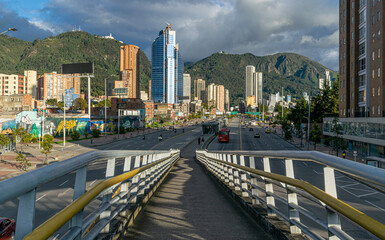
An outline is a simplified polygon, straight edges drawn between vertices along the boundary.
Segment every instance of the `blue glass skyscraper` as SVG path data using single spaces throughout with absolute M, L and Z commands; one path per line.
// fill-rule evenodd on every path
M 151 92 L 152 100 L 155 102 L 169 103 L 173 104 L 177 103 L 177 99 L 180 91 L 179 84 L 183 84 L 183 63 L 180 57 L 179 50 L 176 43 L 176 32 L 171 30 L 171 25 L 167 25 L 166 29 L 160 31 L 159 35 L 154 41 L 152 45 L 152 71 Z

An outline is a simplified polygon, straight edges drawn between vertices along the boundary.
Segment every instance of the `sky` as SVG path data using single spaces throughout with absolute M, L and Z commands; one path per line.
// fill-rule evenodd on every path
M 128 44 L 133 44 L 139 46 L 151 60 L 151 44 L 168 22 L 176 32 L 176 38 L 181 50 L 182 56 L 185 62 L 191 62 L 199 60 L 219 51 L 235 54 L 251 53 L 258 56 L 263 56 L 283 52 L 294 52 L 305 56 L 320 63 L 333 70 L 338 70 L 338 0 L 332 0 L 0 0 L 0 33 L 11 27 L 17 28 L 18 32 L 7 32 L 9 36 L 31 41 L 48 37 L 72 30 L 75 26 L 94 35 L 106 36 L 111 33 L 114 38 Z

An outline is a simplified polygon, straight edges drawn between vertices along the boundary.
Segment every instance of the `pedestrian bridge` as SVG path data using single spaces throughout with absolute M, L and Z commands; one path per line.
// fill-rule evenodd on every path
M 210 152 L 206 150 L 195 150 L 195 145 L 186 148 L 181 156 L 180 150 L 160 151 L 94 151 L 26 173 L 22 175 L 0 182 L 0 204 L 12 199 L 19 198 L 15 239 L 43 239 L 54 238 L 56 232 L 66 226 L 65 233 L 59 239 L 108 239 L 191 238 L 209 239 L 276 238 L 299 239 L 307 237 L 314 239 L 337 239 L 374 238 L 385 239 L 385 225 L 337 198 L 336 173 L 346 175 L 381 186 L 385 186 L 385 177 L 383 170 L 360 164 L 314 151 L 250 151 Z M 73 188 L 73 202 L 39 226 L 34 226 L 35 216 L 36 190 L 51 181 L 72 172 L 76 172 L 76 179 Z M 298 178 L 295 165 L 299 162 L 316 163 L 323 167 L 323 189 L 310 184 L 314 175 L 308 173 L 309 179 Z M 96 162 L 105 164 L 105 177 L 96 185 L 86 191 L 87 168 Z M 115 175 L 117 161 L 123 162 L 123 174 Z M 99 198 L 98 206 L 89 211 L 83 210 Z M 278 162 L 278 167 L 271 167 Z

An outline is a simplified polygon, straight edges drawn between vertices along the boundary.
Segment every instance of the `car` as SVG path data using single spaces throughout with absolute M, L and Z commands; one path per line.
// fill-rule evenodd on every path
M 16 224 L 15 220 L 9 218 L 1 217 L 0 218 L 0 240 L 7 240 L 12 238 L 15 232 Z
M 250 126 L 249 131 L 253 131 L 253 128 L 251 127 Z
M 264 132 L 266 133 L 270 133 L 270 129 L 268 129 Z
M 260 134 L 259 133 L 255 133 L 254 138 L 260 138 Z

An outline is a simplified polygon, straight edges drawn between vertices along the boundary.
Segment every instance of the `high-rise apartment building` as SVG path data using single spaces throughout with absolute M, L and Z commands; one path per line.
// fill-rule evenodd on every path
M 191 78 L 190 74 L 183 74 L 183 99 L 185 99 L 189 101 L 191 101 Z
M 179 86 L 183 86 L 183 62 L 180 53 L 179 45 L 176 42 L 176 32 L 171 29 L 171 25 L 167 25 L 165 29 L 160 31 L 159 35 L 154 41 L 152 45 L 152 76 L 151 97 L 154 102 L 170 103 L 171 104 L 177 103 L 179 95 L 183 95 L 179 91 L 184 88 Z
M 24 76 L 12 74 L 10 75 L 4 74 L 0 74 L 0 95 L 4 95 L 23 94 L 27 94 L 28 90 L 27 87 L 28 85 L 28 81 Z
M 216 87 L 216 107 L 219 111 L 224 112 L 225 110 L 225 89 L 223 85 L 218 85 L 214 86 Z
M 246 86 L 245 99 L 247 100 L 249 97 L 254 96 L 255 96 L 255 67 L 251 65 L 247 65 L 249 66 L 246 66 Z
M 140 71 L 139 73 L 140 65 L 140 48 L 134 45 L 125 45 L 120 47 L 120 80 L 123 81 L 123 87 L 127 89 L 127 95 L 124 97 L 131 98 L 140 98 Z
M 211 83 L 211 84 L 207 86 L 206 93 L 206 98 L 205 96 L 206 104 L 210 107 L 216 107 L 217 105 L 217 85 L 216 85 L 213 83 Z
M 385 67 L 384 54 L 385 41 L 383 36 L 385 32 L 384 17 L 385 9 L 384 1 L 376 0 L 369 1 L 367 0 L 339 0 L 339 37 L 339 120 L 343 130 L 343 137 L 350 151 L 357 151 L 360 158 L 368 156 L 385 157 L 385 140 L 383 139 L 385 126 L 384 115 L 385 117 L 385 100 L 384 91 L 385 79 L 383 75 Z M 333 118 L 325 118 L 323 124 L 323 131 L 325 135 L 333 136 L 332 127 Z
M 50 73 L 45 73 L 38 77 L 38 92 L 37 90 L 39 100 L 48 99 L 57 99 L 57 101 L 63 101 L 64 90 L 74 88 L 73 94 L 80 94 L 80 81 L 81 83 L 80 77 L 75 76 L 71 75 L 67 75 L 59 74 L 55 72 Z
M 205 102 L 205 80 L 201 79 L 195 79 L 194 82 L 194 100 L 200 100 L 204 102 Z
M 229 90 L 227 89 L 225 89 L 225 111 L 230 111 L 230 99 Z
M 25 70 L 24 72 L 24 76 L 27 80 L 27 94 L 31 94 L 34 99 L 37 99 L 37 71 L 31 70 Z
M 263 82 L 263 76 L 262 72 L 255 72 L 255 67 L 251 65 L 247 65 L 249 66 L 246 66 L 246 77 L 245 81 L 246 83 L 246 87 L 245 98 L 247 103 L 253 103 L 252 106 L 254 105 L 261 104 L 262 102 Z

